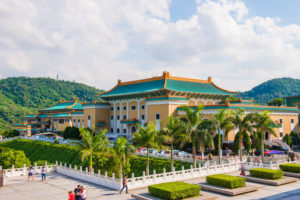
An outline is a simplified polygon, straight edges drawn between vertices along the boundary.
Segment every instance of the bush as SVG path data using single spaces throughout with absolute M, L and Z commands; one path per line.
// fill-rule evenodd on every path
M 283 138 L 282 140 L 287 144 L 290 146 L 291 146 L 292 142 L 292 140 L 289 134 L 286 134 Z
M 297 164 L 288 163 L 284 164 L 280 164 L 280 169 L 284 171 L 298 173 L 300 173 L 300 164 Z
M 80 133 L 78 128 L 77 127 L 69 126 L 67 127 L 66 127 L 63 133 L 63 138 L 66 139 L 81 139 Z
M 191 197 L 199 195 L 201 189 L 199 185 L 197 185 L 181 182 L 167 182 L 169 183 L 164 183 L 153 185 L 148 186 L 148 190 L 151 195 L 164 199 L 171 199 L 171 200 L 187 198 L 187 197 Z
M 290 135 L 292 140 L 292 144 L 295 145 L 299 145 L 300 141 L 299 143 L 300 140 L 299 135 L 297 132 L 293 131 L 291 131 Z
M 12 149 L 8 148 L 0 147 L 0 164 L 4 169 L 11 168 L 11 167 L 13 164 L 15 168 L 22 168 L 24 163 L 28 166 L 30 163 L 29 159 L 26 157 L 23 151 L 19 151 Z
M 1 133 L 0 135 L 2 135 L 7 138 L 19 136 L 20 134 L 20 132 L 14 129 L 9 129 L 7 130 L 6 130 L 2 132 Z
M 54 163 L 51 163 L 50 161 L 50 163 L 46 160 L 38 160 L 37 162 L 36 160 L 37 166 L 44 166 L 47 161 L 47 165 L 54 165 Z
M 250 176 L 261 178 L 270 179 L 278 179 L 282 177 L 284 173 L 282 173 L 284 172 L 280 170 L 276 170 L 261 168 L 256 168 L 254 169 L 250 169 Z
M 207 183 L 213 185 L 227 188 L 234 189 L 232 188 L 244 187 L 245 185 L 246 179 L 242 177 L 239 177 L 222 174 L 217 174 L 215 175 L 211 175 L 206 177 L 206 179 Z

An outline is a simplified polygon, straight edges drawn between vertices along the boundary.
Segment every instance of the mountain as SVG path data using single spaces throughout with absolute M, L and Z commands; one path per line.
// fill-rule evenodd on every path
M 248 91 L 240 93 L 241 94 L 236 97 L 246 99 L 253 99 L 257 102 L 261 104 L 266 104 L 271 100 L 275 98 L 281 98 L 285 97 L 290 96 L 300 95 L 300 79 L 286 78 L 275 78 L 277 79 L 272 79 L 261 84 Z
M 70 81 L 56 80 L 48 78 L 39 78 L 17 77 L 13 77 L 0 80 L 0 131 L 10 127 L 10 124 L 16 122 L 22 122 L 22 117 L 27 114 L 35 112 L 40 108 L 47 107 L 52 105 L 56 103 L 59 99 L 63 100 L 71 100 L 77 97 L 81 102 L 87 101 L 102 100 L 98 97 L 94 97 L 96 93 L 102 93 L 103 91 L 87 85 Z

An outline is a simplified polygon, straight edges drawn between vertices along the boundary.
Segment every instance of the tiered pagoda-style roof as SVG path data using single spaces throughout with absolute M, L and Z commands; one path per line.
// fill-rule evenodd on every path
M 124 99 L 133 98 L 141 98 L 151 96 L 163 96 L 167 95 L 178 96 L 183 96 L 203 98 L 210 98 L 222 99 L 226 97 L 237 93 L 235 92 L 228 91 L 217 86 L 212 82 L 210 77 L 206 80 L 193 79 L 185 78 L 170 76 L 168 72 L 164 72 L 162 76 L 139 80 L 136 81 L 122 82 L 119 80 L 117 85 L 113 88 L 103 94 L 100 94 L 100 97 L 106 100 Z
M 39 111 L 50 111 L 67 110 L 83 110 L 83 107 L 81 103 L 77 100 L 77 98 L 73 101 L 61 101 L 61 100 L 56 104 L 47 108 L 42 109 Z
M 300 114 L 300 109 L 299 109 L 295 107 L 286 107 L 272 106 L 268 106 L 256 104 L 253 100 L 247 100 L 237 99 L 239 100 L 226 101 L 226 102 L 222 104 L 212 105 L 206 105 L 204 106 L 204 110 L 208 110 L 225 109 L 233 109 L 231 110 L 240 109 L 256 111 L 272 111 L 291 112 L 299 112 Z M 182 107 L 179 107 L 175 110 L 183 110 Z M 189 106 L 192 108 L 196 108 L 196 106 Z

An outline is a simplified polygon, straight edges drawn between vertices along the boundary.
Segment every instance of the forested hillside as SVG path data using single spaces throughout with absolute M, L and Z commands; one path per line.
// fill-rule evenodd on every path
M 58 81 L 53 79 L 47 78 L 37 78 L 17 77 L 0 80 L 0 131 L 10 127 L 8 126 L 14 122 L 21 122 L 23 116 L 30 113 L 35 112 L 40 108 L 46 107 L 50 106 L 58 101 L 59 99 L 64 100 L 71 100 L 77 98 L 81 101 L 89 101 L 100 100 L 100 98 L 95 96 L 96 93 L 100 93 L 104 91 L 79 83 L 73 82 L 60 80 Z
M 280 78 L 276 79 L 273 79 L 265 82 L 255 87 L 249 91 L 243 92 L 239 95 L 236 97 L 240 97 L 244 99 L 252 99 L 252 98 L 256 101 L 261 104 L 266 104 L 271 100 L 275 98 L 281 98 L 289 96 L 300 95 L 300 79 L 286 78 Z

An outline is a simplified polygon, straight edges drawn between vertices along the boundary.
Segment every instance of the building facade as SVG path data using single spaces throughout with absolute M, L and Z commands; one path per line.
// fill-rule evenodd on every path
M 16 126 L 17 129 L 26 131 L 26 127 L 30 126 L 40 130 L 62 131 L 68 126 L 83 127 L 93 129 L 106 128 L 109 132 L 107 136 L 112 140 L 120 136 L 131 138 L 133 133 L 136 132 L 138 124 L 144 126 L 150 122 L 154 123 L 157 129 L 167 123 L 167 120 L 170 115 L 180 115 L 184 114 L 181 107 L 185 105 L 193 107 L 199 105 L 203 105 L 204 109 L 203 113 L 205 117 L 209 118 L 220 109 L 226 108 L 232 110 L 240 108 L 245 109 L 246 112 L 261 112 L 267 110 L 273 120 L 280 124 L 275 129 L 278 139 L 294 130 L 299 133 L 298 119 L 299 113 L 299 109 L 292 107 L 261 106 L 256 104 L 252 101 L 241 100 L 231 101 L 225 101 L 226 98 L 237 93 L 220 88 L 215 85 L 210 77 L 206 80 L 201 80 L 170 76 L 169 72 L 165 72 L 160 76 L 135 81 L 123 82 L 119 79 L 116 86 L 110 90 L 104 93 L 98 95 L 105 101 L 101 102 L 80 103 L 77 99 L 74 101 L 64 102 L 60 101 L 56 105 L 40 110 L 38 114 L 25 116 L 24 119 L 25 123 L 21 126 Z M 233 141 L 236 131 L 232 131 L 224 141 Z M 267 134 L 265 138 L 270 139 L 273 137 Z

